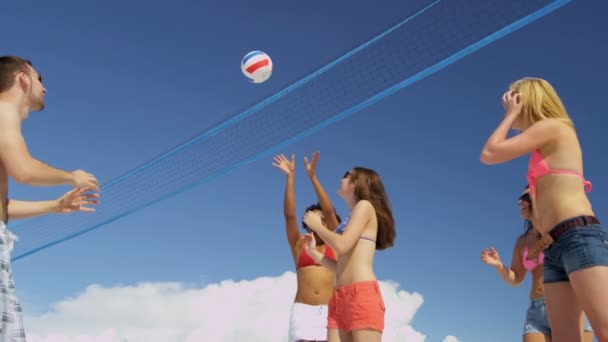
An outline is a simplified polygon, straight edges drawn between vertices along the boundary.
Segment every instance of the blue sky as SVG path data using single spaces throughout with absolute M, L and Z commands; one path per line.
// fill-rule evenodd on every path
M 420 293 L 425 299 L 410 325 L 427 336 L 427 341 L 441 341 L 450 334 L 466 342 L 519 340 L 528 299 L 529 279 L 519 288 L 510 288 L 478 259 L 482 248 L 493 245 L 509 263 L 513 246 L 523 227 L 515 201 L 525 183 L 526 158 L 495 167 L 479 163 L 480 148 L 502 117 L 500 97 L 510 82 L 524 76 L 543 76 L 557 88 L 577 126 L 585 157 L 585 175 L 595 186 L 590 196 L 599 220 L 608 215 L 607 164 L 604 158 L 605 97 L 608 51 L 602 42 L 608 25 L 600 16 L 608 7 L 604 2 L 574 2 L 362 111 L 281 150 L 286 154 L 296 153 L 298 171 L 296 183 L 298 213 L 316 199 L 304 171 L 303 156 L 322 151 L 317 172 L 340 214 L 346 215 L 346 207 L 335 193 L 343 172 L 356 165 L 370 166 L 382 175 L 390 197 L 397 225 L 396 247 L 376 254 L 375 268 L 378 279 L 396 281 L 404 291 Z M 187 1 L 156 3 L 111 1 L 88 2 L 62 1 L 33 5 L 20 2 L 6 3 L 0 16 L 5 28 L 0 54 L 20 55 L 32 59 L 48 90 L 46 111 L 32 114 L 22 127 L 33 156 L 64 169 L 82 168 L 95 174 L 104 183 L 145 162 L 223 119 L 273 94 L 398 22 L 408 13 L 428 1 L 385 1 L 370 7 L 368 2 L 297 2 L 266 1 L 263 5 L 238 1 L 210 3 Z M 192 190 L 162 202 L 78 238 L 19 260 L 14 264 L 15 280 L 27 315 L 47 313 L 51 304 L 79 294 L 91 283 L 109 287 L 147 282 L 173 281 L 201 286 L 229 279 L 239 280 L 280 275 L 294 268 L 285 239 L 282 212 L 284 176 L 272 166 L 272 158 L 265 158 Z M 270 81 L 259 85 L 249 84 L 240 72 L 240 58 L 251 50 L 267 51 L 273 59 L 276 69 Z M 32 188 L 12 183 L 11 198 L 38 199 L 61 194 L 66 188 Z

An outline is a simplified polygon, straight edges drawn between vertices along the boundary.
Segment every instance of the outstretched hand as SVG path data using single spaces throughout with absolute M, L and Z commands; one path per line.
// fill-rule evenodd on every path
M 481 256 L 481 260 L 486 264 L 491 266 L 498 267 L 502 266 L 502 263 L 499 256 L 498 252 L 492 247 L 483 250 Z
M 317 151 L 313 153 L 312 158 L 310 163 L 305 155 L 304 159 L 306 168 L 306 171 L 309 177 L 313 177 L 315 174 L 316 170 L 316 166 L 319 156 L 319 151 Z
M 99 202 L 96 198 L 100 198 L 98 193 L 84 193 L 92 189 L 87 188 L 76 188 L 69 191 L 57 199 L 59 213 L 86 212 L 93 212 L 96 210 L 88 206 L 99 204 Z
M 72 172 L 72 185 L 76 188 L 85 188 L 99 192 L 99 183 L 94 175 L 83 170 L 77 170 Z
M 287 175 L 293 175 L 295 172 L 295 154 L 292 154 L 291 159 L 292 160 L 289 160 L 282 154 L 274 156 L 274 162 L 272 165 L 278 168 L 282 171 Z

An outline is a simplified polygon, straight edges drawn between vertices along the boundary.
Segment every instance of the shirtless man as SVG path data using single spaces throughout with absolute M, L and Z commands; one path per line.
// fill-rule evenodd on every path
M 68 172 L 50 166 L 32 157 L 29 153 L 21 131 L 21 122 L 27 118 L 30 111 L 41 111 L 45 108 L 44 97 L 46 90 L 42 84 L 42 78 L 33 67 L 31 62 L 21 58 L 12 56 L 1 56 L 0 61 L 0 316 L 0 342 L 11 341 L 26 341 L 21 318 L 21 309 L 15 291 L 11 269 L 11 253 L 15 236 L 6 227 L 9 217 L 13 219 L 31 217 L 51 213 L 90 212 L 95 211 L 87 205 L 97 204 L 99 185 L 94 176 L 82 170 Z M 8 199 L 8 176 L 19 183 L 34 186 L 48 186 L 69 184 L 75 188 L 56 200 L 42 201 L 21 201 Z

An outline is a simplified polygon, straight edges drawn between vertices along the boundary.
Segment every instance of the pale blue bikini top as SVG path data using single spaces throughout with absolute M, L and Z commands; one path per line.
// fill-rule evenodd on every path
M 343 221 L 342 221 L 340 225 L 336 228 L 335 232 L 338 234 L 342 235 L 343 231 L 344 233 L 345 228 L 348 223 L 350 217 L 348 217 Z M 375 243 L 376 241 L 373 239 L 367 237 L 361 236 L 360 239 L 362 239 L 370 241 Z

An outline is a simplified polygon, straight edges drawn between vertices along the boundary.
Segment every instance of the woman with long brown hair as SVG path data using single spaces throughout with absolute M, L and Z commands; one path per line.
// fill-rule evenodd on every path
M 334 269 L 336 274 L 336 286 L 329 302 L 328 329 L 328 342 L 380 342 L 384 326 L 385 306 L 381 292 L 373 270 L 373 261 L 376 250 L 383 250 L 392 246 L 395 238 L 395 225 L 390 206 L 381 178 L 374 170 L 361 167 L 356 167 L 344 175 L 338 193 L 345 201 L 352 214 L 333 232 L 324 226 L 320 215 L 314 212 L 307 212 L 303 221 L 338 254 L 337 261 L 330 260 L 314 248 L 315 240 L 314 234 L 306 234 L 303 239 L 307 241 L 311 256 L 326 267 Z

